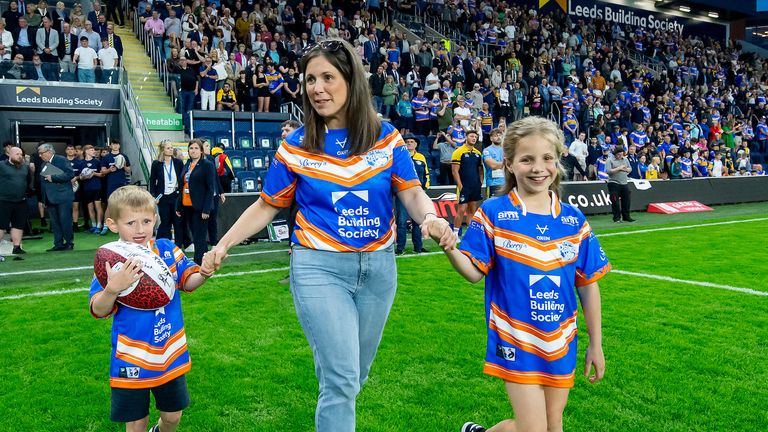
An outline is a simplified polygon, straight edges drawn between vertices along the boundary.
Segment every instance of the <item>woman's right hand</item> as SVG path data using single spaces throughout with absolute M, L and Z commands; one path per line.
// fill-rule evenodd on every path
M 227 249 L 222 246 L 217 246 L 204 254 L 200 272 L 205 277 L 210 277 L 214 272 L 219 270 L 223 261 L 227 256 Z

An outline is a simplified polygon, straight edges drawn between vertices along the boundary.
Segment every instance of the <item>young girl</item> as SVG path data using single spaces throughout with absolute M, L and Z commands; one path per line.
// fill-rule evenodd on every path
M 475 214 L 459 249 L 446 250 L 448 258 L 459 273 L 472 283 L 486 278 L 485 302 L 488 327 L 488 338 L 484 373 L 503 379 L 516 418 L 501 421 L 487 432 L 535 431 L 562 431 L 562 416 L 570 389 L 574 384 L 577 350 L 577 302 L 574 287 L 578 290 L 589 335 L 584 372 L 593 384 L 603 377 L 605 365 L 602 347 L 600 294 L 597 281 L 610 270 L 610 263 L 584 216 L 577 208 L 559 201 L 557 194 L 561 176 L 559 162 L 565 136 L 554 122 L 538 117 L 528 117 L 510 125 L 504 139 L 505 184 L 501 195 L 487 200 Z M 482 432 L 487 430 L 476 423 L 465 423 L 461 432 Z

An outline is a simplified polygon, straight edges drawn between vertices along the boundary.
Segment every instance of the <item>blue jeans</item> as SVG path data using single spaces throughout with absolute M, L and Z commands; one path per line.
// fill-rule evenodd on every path
M 396 250 L 401 253 L 404 250 L 407 236 L 407 223 L 410 218 L 405 207 L 399 199 L 395 199 L 396 222 L 397 226 L 396 232 L 397 236 L 396 245 Z M 423 245 L 420 225 L 416 224 L 414 220 L 412 223 L 412 238 L 414 251 L 417 252 L 421 251 Z
M 78 82 L 85 83 L 95 83 L 95 71 L 92 69 L 86 69 L 78 68 L 77 70 Z
M 380 251 L 359 253 L 351 252 L 344 253 L 314 250 L 295 245 L 291 257 L 290 285 L 297 315 L 313 353 L 316 375 L 319 382 L 319 395 L 316 409 L 315 422 L 317 432 L 354 432 L 356 397 L 367 378 L 379 344 L 388 315 L 394 299 L 397 283 L 397 274 L 392 246 Z

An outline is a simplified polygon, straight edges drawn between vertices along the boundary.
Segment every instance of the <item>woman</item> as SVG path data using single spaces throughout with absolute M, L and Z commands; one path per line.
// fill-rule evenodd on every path
M 63 30 L 63 23 L 70 23 L 69 12 L 62 1 L 56 2 L 56 8 L 53 16 L 55 19 L 53 24 L 60 34 Z
M 75 3 L 73 7 L 72 11 L 69 16 L 69 21 L 71 24 L 71 31 L 75 26 L 75 22 L 77 19 L 78 23 L 77 28 L 79 33 L 83 23 L 86 19 L 86 14 L 83 12 L 81 3 Z M 80 34 L 78 33 L 74 33 L 75 35 Z
M 186 19 L 182 21 L 182 39 L 186 41 L 189 37 L 190 33 L 197 32 L 198 30 L 198 25 L 196 21 L 195 15 L 190 13 L 186 15 Z
M 370 101 L 367 79 L 361 62 L 349 44 L 338 39 L 327 39 L 313 47 L 301 60 L 305 125 L 288 136 L 279 149 L 267 176 L 261 198 L 247 209 L 213 250 L 204 257 L 202 272 L 208 276 L 220 266 L 229 249 L 264 228 L 280 211 L 295 201 L 298 210 L 292 248 L 290 283 L 297 314 L 312 349 L 320 390 L 315 419 L 317 432 L 353 432 L 355 428 L 355 399 L 370 370 L 394 296 L 397 283 L 393 249 L 393 192 L 397 195 L 415 222 L 422 225 L 423 232 L 439 233 L 441 247 L 451 248 L 456 242 L 446 221 L 435 216 L 433 203 L 421 189 L 401 135 L 390 124 L 379 121 Z M 304 169 L 308 161 L 316 168 Z
M 208 250 L 207 234 L 209 216 L 213 210 L 217 179 L 213 163 L 203 156 L 203 149 L 202 142 L 198 139 L 191 139 L 188 145 L 188 152 L 189 158 L 181 173 L 179 183 L 181 190 L 177 197 L 176 204 L 176 215 L 182 218 L 182 231 L 192 230 L 192 242 L 194 246 L 194 261 L 201 265 L 204 253 Z
M 174 243 L 182 249 L 187 236 L 182 227 L 182 221 L 175 213 L 179 189 L 179 179 L 182 179 L 183 162 L 173 157 L 174 147 L 169 140 L 163 140 L 158 144 L 157 158 L 152 162 L 149 186 L 150 192 L 156 199 L 160 221 L 156 237 L 160 238 L 171 239 L 171 228 L 173 228 Z
M 251 83 L 247 80 L 246 71 L 240 69 L 237 81 L 235 83 L 235 90 L 237 103 L 240 105 L 240 112 L 246 112 L 251 111 Z
M 259 64 L 253 76 L 252 82 L 256 91 L 257 103 L 257 112 L 268 112 L 270 99 L 269 85 L 266 78 L 264 67 L 262 64 Z
M 393 113 L 394 109 L 394 105 L 398 102 L 397 86 L 392 75 L 387 75 L 385 81 L 382 92 L 382 113 L 383 117 L 389 119 Z
M 261 61 L 266 53 L 267 49 L 267 45 L 262 39 L 262 35 L 260 32 L 255 34 L 255 40 L 253 41 L 251 46 L 252 54 L 258 57 L 259 61 Z
M 539 92 L 538 86 L 534 86 L 532 89 L 532 93 L 529 98 L 529 108 L 531 115 L 540 116 L 542 112 L 542 98 Z

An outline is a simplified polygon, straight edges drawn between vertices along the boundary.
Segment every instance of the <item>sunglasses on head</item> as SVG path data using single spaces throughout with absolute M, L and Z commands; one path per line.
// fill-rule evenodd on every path
M 329 52 L 336 52 L 343 48 L 343 44 L 341 40 L 325 40 L 308 47 L 301 54 L 302 57 L 312 51 L 318 49 Z

